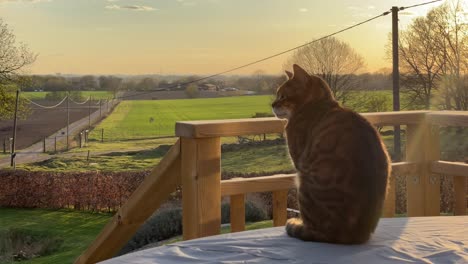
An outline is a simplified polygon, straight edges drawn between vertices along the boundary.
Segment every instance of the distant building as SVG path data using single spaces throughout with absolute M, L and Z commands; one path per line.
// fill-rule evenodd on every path
M 205 84 L 200 84 L 199 86 L 199 90 L 208 91 L 218 91 L 219 89 L 216 85 L 207 83 L 203 83 Z

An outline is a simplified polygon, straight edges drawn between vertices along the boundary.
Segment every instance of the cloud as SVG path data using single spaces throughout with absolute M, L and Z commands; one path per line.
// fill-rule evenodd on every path
M 176 1 L 184 6 L 193 6 L 197 5 L 197 3 L 193 1 L 180 0 L 176 0 Z
M 300 8 L 299 11 L 302 12 L 308 12 L 308 9 L 306 8 Z
M 105 6 L 106 9 L 115 10 L 125 10 L 142 11 L 154 11 L 159 9 L 154 8 L 154 7 L 138 5 L 117 5 L 113 4 L 115 5 L 109 5 Z

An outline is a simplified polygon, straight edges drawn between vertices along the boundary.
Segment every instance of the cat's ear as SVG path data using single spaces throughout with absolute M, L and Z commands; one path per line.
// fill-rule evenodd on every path
M 309 76 L 309 75 L 303 68 L 296 64 L 294 64 L 293 66 L 293 70 L 295 77 L 296 75 L 303 76 Z
M 292 79 L 293 75 L 293 73 L 290 73 L 292 72 L 286 70 L 285 72 L 288 78 L 288 79 Z

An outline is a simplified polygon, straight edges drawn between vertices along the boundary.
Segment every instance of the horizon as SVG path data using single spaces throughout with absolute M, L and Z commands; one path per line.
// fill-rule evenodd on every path
M 101 0 L 97 1 L 45 0 L 0 0 L 1 16 L 20 42 L 27 44 L 31 51 L 39 54 L 35 63 L 24 72 L 29 75 L 121 75 L 133 76 L 144 75 L 211 75 L 291 48 L 364 20 L 388 10 L 392 5 L 406 6 L 422 2 L 418 0 L 401 1 L 397 0 L 374 3 L 368 0 L 350 1 L 333 1 L 313 4 L 304 0 L 299 0 L 287 3 L 277 0 L 266 3 L 262 1 L 186 0 L 165 0 L 159 1 L 137 0 Z M 363 57 L 367 66 L 361 73 L 373 73 L 385 68 L 391 68 L 391 61 L 385 59 L 385 47 L 391 27 L 391 14 L 338 35 L 338 39 L 347 43 Z M 269 75 L 283 74 L 283 64 L 292 52 L 226 75 L 249 75 L 259 70 Z M 400 28 L 404 28 L 414 17 L 424 15 L 432 8 L 444 2 L 440 2 L 400 12 Z

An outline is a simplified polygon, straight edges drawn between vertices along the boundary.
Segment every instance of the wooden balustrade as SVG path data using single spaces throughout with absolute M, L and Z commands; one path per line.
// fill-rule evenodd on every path
M 245 230 L 245 194 L 255 192 L 272 192 L 273 202 L 273 222 L 275 226 L 285 225 L 287 215 L 287 196 L 288 190 L 295 187 L 295 174 L 248 178 L 238 178 L 221 181 L 221 137 L 283 132 L 285 121 L 274 118 L 198 121 L 176 122 L 176 135 L 181 138 L 123 206 L 90 247 L 74 263 L 94 263 L 112 257 L 124 245 L 137 229 L 160 205 L 178 185 L 182 184 L 183 224 L 183 239 L 189 239 L 219 234 L 221 223 L 221 196 L 230 196 L 231 231 L 236 232 Z M 439 126 L 468 126 L 468 112 L 457 112 L 403 111 L 401 112 L 371 113 L 363 114 L 374 126 L 406 125 L 406 161 L 392 164 L 392 175 L 389 180 L 389 185 L 384 205 L 383 217 L 392 217 L 395 213 L 395 175 L 405 175 L 407 180 L 407 216 L 427 216 L 440 214 L 440 174 L 454 176 L 455 195 L 456 199 L 454 214 L 459 215 L 466 215 L 468 164 L 439 161 Z

